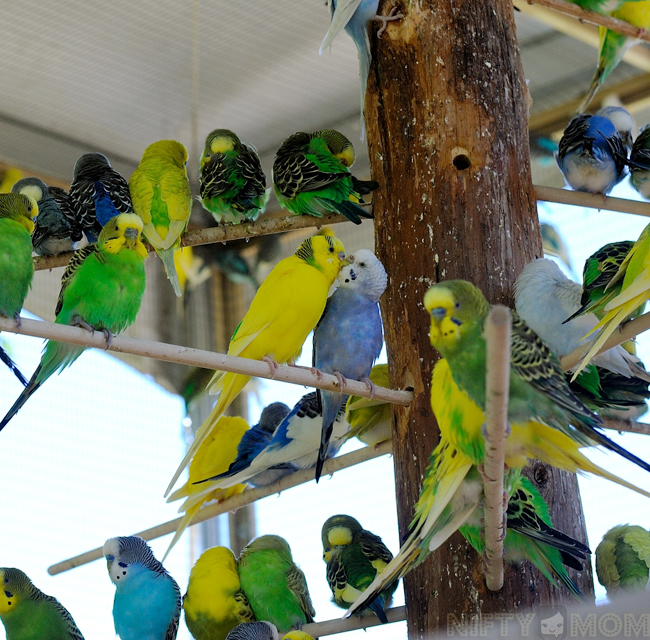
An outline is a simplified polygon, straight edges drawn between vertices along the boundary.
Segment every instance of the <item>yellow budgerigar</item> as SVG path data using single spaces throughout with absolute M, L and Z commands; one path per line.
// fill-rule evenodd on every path
M 190 574 L 187 591 L 183 598 L 186 625 L 196 640 L 224 640 L 231 629 L 242 623 L 254 621 L 255 617 L 246 596 L 241 588 L 236 559 L 231 550 L 225 547 L 218 546 L 205 550 L 192 569 Z
M 343 244 L 338 238 L 329 236 L 314 236 L 303 241 L 293 255 L 279 262 L 261 285 L 252 301 L 249 309 L 232 336 L 227 354 L 246 358 L 267 361 L 273 371 L 279 364 L 294 363 L 300 355 L 304 341 L 316 325 L 324 310 L 329 290 L 337 276 L 345 257 Z M 203 441 L 214 429 L 219 419 L 248 382 L 252 376 L 217 371 L 208 385 L 210 393 L 221 393 L 209 416 L 197 432 L 195 439 L 167 488 L 166 496 Z
M 188 158 L 187 149 L 181 143 L 171 140 L 162 140 L 149 145 L 145 150 L 139 165 L 129 180 L 129 189 L 135 212 L 141 217 L 144 223 L 143 236 L 154 248 L 160 257 L 176 294 L 179 298 L 182 294 L 174 263 L 174 253 L 180 246 L 181 237 L 188 225 L 192 206 L 190 187 L 185 166 Z

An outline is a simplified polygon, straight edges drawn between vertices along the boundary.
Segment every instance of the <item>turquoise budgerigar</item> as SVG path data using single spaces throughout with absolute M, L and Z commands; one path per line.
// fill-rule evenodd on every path
M 379 300 L 387 285 L 387 274 L 381 262 L 371 251 L 363 249 L 348 257 L 349 265 L 343 266 L 338 277 L 340 286 L 329 299 L 323 314 L 314 331 L 313 340 L 313 365 L 320 371 L 338 376 L 340 391 L 344 389 L 345 378 L 366 381 L 371 389 L 372 385 L 368 377 L 374 362 L 380 354 L 383 342 L 382 323 L 379 308 Z M 314 478 L 319 480 L 328 453 L 329 443 L 336 417 L 347 400 L 347 395 L 337 392 L 318 390 L 323 409 L 321 443 Z
M 97 330 L 104 332 L 109 343 L 112 335 L 122 331 L 134 322 L 140 306 L 145 287 L 145 276 L 144 261 L 148 253 L 141 241 L 142 221 L 136 214 L 120 214 L 106 224 L 101 232 L 97 243 L 88 245 L 75 252 L 62 278 L 62 284 L 56 308 L 56 323 L 79 326 L 93 332 Z M 84 346 L 49 340 L 44 349 L 41 361 L 26 387 L 0 423 L 0 430 L 4 427 L 39 387 L 53 374 L 72 364 L 86 350 Z
M 174 252 L 180 247 L 181 237 L 188 226 L 192 205 L 190 186 L 185 166 L 188 158 L 187 149 L 181 143 L 171 140 L 162 140 L 151 144 L 145 150 L 139 165 L 131 176 L 128 183 L 135 213 L 141 217 L 144 223 L 143 236 L 154 248 L 161 259 L 176 296 L 181 298 L 182 294 L 174 262 Z
M 179 586 L 153 554 L 147 543 L 139 536 L 124 536 L 107 539 L 103 547 L 103 554 L 107 561 L 107 566 L 110 578 L 116 587 L 113 609 L 114 629 L 121 640 L 174 640 L 177 636 L 181 607 L 181 594 Z
M 216 129 L 207 136 L 200 162 L 199 182 L 200 186 L 200 200 L 203 207 L 210 212 L 217 222 L 236 223 L 244 221 L 254 221 L 265 210 L 270 191 L 266 186 L 266 177 L 263 171 L 258 153 L 252 145 L 244 144 L 232 131 L 225 129 Z
M 35 225 L 32 219 L 38 212 L 38 206 L 33 197 L 21 194 L 12 193 L 8 194 L 0 194 L 0 282 L 0 315 L 14 319 L 18 324 L 20 320 L 20 312 L 32 282 L 34 271 L 34 265 L 32 259 L 32 244 L 31 235 Z M 27 385 L 27 380 L 4 349 L 0 347 L 0 359 L 14 374 L 23 385 Z
M 330 27 L 324 38 L 319 51 L 321 55 L 328 49 L 343 28 L 353 41 L 357 49 L 359 64 L 359 71 L 361 87 L 361 140 L 365 140 L 365 124 L 364 111 L 367 79 L 372 59 L 368 29 L 370 21 L 379 21 L 383 23 L 377 34 L 379 38 L 390 22 L 404 18 L 401 13 L 396 13 L 397 8 L 393 7 L 388 16 L 382 16 L 377 13 L 379 0 L 328 0 L 331 13 L 331 22 Z
M 282 537 L 274 535 L 263 535 L 253 540 L 242 550 L 238 562 L 238 569 L 242 589 L 248 598 L 251 607 L 257 619 L 269 621 L 275 625 L 280 633 L 285 633 L 292 629 L 298 629 L 304 624 L 313 622 L 315 614 L 304 574 L 294 563 L 289 545 Z
M 0 568 L 0 582 L 2 586 L 0 593 L 0 619 L 4 625 L 7 640 L 85 640 L 67 609 L 54 597 L 47 595 L 37 588 L 23 571 L 15 568 Z
M 117 172 L 113 169 L 107 157 L 100 153 L 87 153 L 79 157 L 75 165 L 73 180 L 70 186 L 69 194 L 78 217 L 78 223 L 90 243 L 96 242 L 103 226 L 111 219 L 121 213 L 133 213 L 133 209 L 127 181 Z
M 266 621 L 255 621 L 241 624 L 231 630 L 226 637 L 226 640 L 278 640 L 278 631 L 275 625 Z
M 310 133 L 299 132 L 290 136 L 283 142 L 276 155 L 273 166 L 273 177 L 275 193 L 280 205 L 296 215 L 310 215 L 318 217 L 333 213 L 343 215 L 356 224 L 361 224 L 361 218 L 373 218 L 372 214 L 359 205 L 366 204 L 362 197 L 380 186 L 374 181 L 360 181 L 348 171 L 355 161 L 355 152 L 352 144 L 344 135 L 334 130 L 323 130 Z
M 332 591 L 334 603 L 346 610 L 385 568 L 394 557 L 380 537 L 364 529 L 357 520 L 347 515 L 335 515 L 327 519 L 323 525 L 321 534 L 323 547 L 323 558 L 327 566 L 327 581 Z M 391 600 L 398 583 L 397 579 L 387 585 L 367 607 L 374 612 L 384 625 L 388 622 L 385 611 Z
M 650 532 L 639 525 L 617 525 L 606 532 L 595 553 L 596 561 L 596 571 L 599 582 L 606 587 L 608 598 L 616 597 L 631 593 L 647 591 L 650 587 Z

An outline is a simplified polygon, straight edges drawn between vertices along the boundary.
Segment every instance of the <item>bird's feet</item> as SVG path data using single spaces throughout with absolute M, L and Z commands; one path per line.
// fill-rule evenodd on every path
M 319 369 L 315 367 L 311 367 L 310 370 L 312 374 L 316 376 L 318 381 L 321 382 L 323 378 L 323 372 Z
M 331 374 L 336 377 L 338 382 L 339 392 L 343 392 L 345 388 L 347 385 L 347 380 L 340 372 L 336 371 Z
M 20 329 L 22 324 L 22 320 L 19 312 L 15 312 L 13 318 L 17 329 Z
M 104 334 L 106 344 L 105 349 L 108 350 L 111 345 L 113 337 L 112 332 L 108 329 L 104 328 L 105 329 L 102 329 L 103 336 Z
M 89 324 L 79 315 L 75 314 L 73 317 L 73 326 L 77 326 L 83 328 L 88 331 L 94 336 L 95 329 Z
M 270 378 L 275 380 L 275 376 L 279 365 L 276 361 L 267 356 L 265 356 L 261 359 L 268 364 L 270 371 Z
M 368 378 L 365 378 L 360 381 L 364 383 L 368 390 L 370 395 L 369 398 L 371 400 L 373 399 L 375 394 L 376 388 L 375 384 Z
M 377 33 L 377 37 L 380 38 L 385 30 L 389 22 L 396 21 L 404 18 L 404 15 L 400 13 L 394 13 L 397 11 L 397 7 L 393 7 L 390 12 L 388 16 L 375 15 L 372 19 L 376 21 L 382 22 L 382 26 Z

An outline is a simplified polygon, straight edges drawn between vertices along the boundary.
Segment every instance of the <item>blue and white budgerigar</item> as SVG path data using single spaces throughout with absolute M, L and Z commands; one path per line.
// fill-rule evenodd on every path
M 603 106 L 593 115 L 607 118 L 612 122 L 620 136 L 626 149 L 631 150 L 633 145 L 635 126 L 632 116 L 625 108 L 618 106 Z
M 624 143 L 613 122 L 607 117 L 584 114 L 580 114 L 572 119 L 566 128 L 560 141 L 556 157 L 557 164 L 569 186 L 574 190 L 598 194 L 607 195 L 616 184 L 622 180 L 626 172 L 627 152 Z
M 314 331 L 313 346 L 314 350 L 313 364 L 319 371 L 335 375 L 339 378 L 339 389 L 343 390 L 346 378 L 365 381 L 372 387 L 368 377 L 372 366 L 380 353 L 383 341 L 382 325 L 378 302 L 387 285 L 387 274 L 381 262 L 371 251 L 363 249 L 348 257 L 350 264 L 342 268 L 338 278 L 340 286 L 329 299 L 322 317 Z M 341 392 L 319 391 L 323 408 L 321 441 L 315 475 L 317 482 L 321 474 L 326 457 L 335 418 L 349 397 Z
M 146 541 L 137 536 L 124 536 L 107 539 L 103 547 L 103 554 L 106 559 L 110 578 L 116 587 L 113 609 L 114 629 L 121 640 L 174 640 L 177 636 L 181 607 L 181 594 L 179 586 L 153 554 Z
M 365 130 L 364 107 L 368 74 L 372 60 L 368 30 L 370 21 L 381 21 L 383 24 L 377 35 L 380 37 L 389 22 L 403 18 L 402 13 L 396 13 L 397 7 L 393 7 L 388 16 L 382 16 L 377 13 L 379 0 L 327 0 L 331 13 L 331 23 L 318 52 L 322 55 L 327 48 L 329 48 L 342 29 L 351 37 L 357 49 L 359 62 L 359 71 L 361 87 L 361 141 L 365 139 Z

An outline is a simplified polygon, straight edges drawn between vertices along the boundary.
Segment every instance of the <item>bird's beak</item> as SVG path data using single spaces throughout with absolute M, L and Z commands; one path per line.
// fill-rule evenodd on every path
M 140 231 L 136 228 L 132 227 L 127 227 L 124 233 L 126 238 L 128 238 L 132 240 L 136 240 Z
M 443 307 L 437 307 L 430 310 L 431 315 L 439 320 L 441 320 L 446 316 L 447 312 L 445 308 Z
M 341 262 L 341 267 L 347 266 L 347 265 L 351 264 L 351 260 L 346 259 L 345 255 L 343 252 L 339 252 L 338 257 L 338 258 Z

